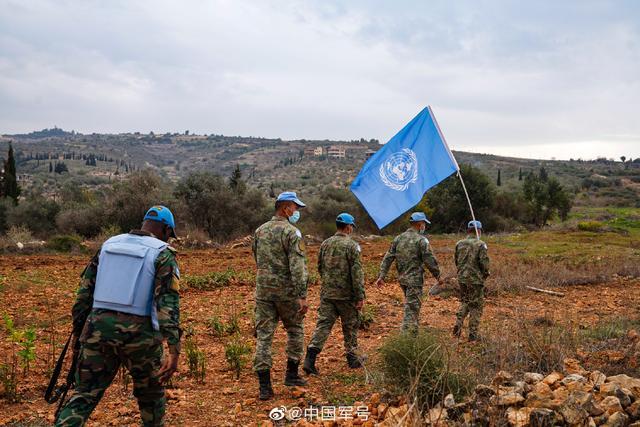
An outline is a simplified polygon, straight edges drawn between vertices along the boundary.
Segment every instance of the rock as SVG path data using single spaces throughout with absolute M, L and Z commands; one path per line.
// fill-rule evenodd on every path
M 581 366 L 579 361 L 575 359 L 571 358 L 567 358 L 563 360 L 564 370 L 565 374 L 577 374 L 581 376 L 585 376 L 588 375 L 588 371 L 587 371 Z
M 236 403 L 234 410 L 234 412 L 237 416 L 238 415 L 242 412 L 242 407 L 241 403 Z
M 525 382 L 528 384 L 535 384 L 543 380 L 545 376 L 541 375 L 543 374 L 527 372 L 529 373 L 525 373 L 523 377 Z
M 380 393 L 373 393 L 370 397 L 369 402 L 371 405 L 376 406 L 380 403 L 381 398 Z
M 564 401 L 565 400 L 569 397 L 569 390 L 565 387 L 563 386 L 553 390 L 553 398 L 556 400 Z
M 454 394 L 449 394 L 444 398 L 444 402 L 443 403 L 445 408 L 449 409 L 456 405 L 455 399 L 453 395 Z
M 399 423 L 402 418 L 406 415 L 408 409 L 406 404 L 399 407 L 389 407 L 386 413 L 385 420 L 396 421 L 394 422 Z
M 627 333 L 627 340 L 628 338 L 631 342 L 635 343 L 640 341 L 640 334 L 634 329 L 630 329 Z
M 297 399 L 305 396 L 306 392 L 306 389 L 300 387 L 296 387 L 291 391 L 291 395 L 292 397 Z
M 506 371 L 499 371 L 495 376 L 492 382 L 493 385 L 510 385 L 513 380 L 513 376 L 508 372 Z
M 476 396 L 481 397 L 489 397 L 494 395 L 495 393 L 494 389 L 488 386 L 481 384 L 480 384 L 476 386 L 474 391 L 475 391 Z
M 583 425 L 586 421 L 589 416 L 589 414 L 582 404 L 580 397 L 576 396 L 576 393 L 572 393 L 560 408 L 559 411 L 568 425 Z
M 519 409 L 513 408 L 508 408 L 506 412 L 508 422 L 510 426 L 517 427 L 525 427 L 529 425 L 531 412 L 535 410 L 535 408 L 524 407 Z
M 629 415 L 632 419 L 636 420 L 640 419 L 640 400 L 637 400 L 628 406 L 625 410 Z
M 600 403 L 600 407 L 606 412 L 610 415 L 614 414 L 616 412 L 622 412 L 623 410 L 622 406 L 618 398 L 614 396 L 606 396 Z
M 614 396 L 618 394 L 621 388 L 617 383 L 605 383 L 600 385 L 599 390 L 599 394 L 604 397 L 609 396 Z
M 640 427 L 640 421 L 636 422 L 635 422 L 629 425 L 628 427 Z
M 629 390 L 625 388 L 620 388 L 615 395 L 619 399 L 622 406 L 624 408 L 628 407 L 635 399 L 633 393 Z
M 380 403 L 377 407 L 377 412 L 379 419 L 383 419 L 385 415 L 386 410 L 387 412 L 388 405 L 384 403 Z
M 438 425 L 445 422 L 448 418 L 447 409 L 438 407 L 430 410 L 426 417 L 427 424 Z
M 490 404 L 496 406 L 511 406 L 519 404 L 525 400 L 521 394 L 515 393 L 509 393 L 502 395 L 496 395 L 490 398 Z
M 579 374 L 570 374 L 561 380 L 560 383 L 565 386 L 568 386 L 569 384 L 577 382 L 582 383 L 586 383 L 587 379 L 583 376 Z
M 458 420 L 465 415 L 465 412 L 467 412 L 474 402 L 471 401 L 459 403 L 448 409 L 448 415 L 450 419 L 454 420 Z
M 543 382 L 550 386 L 550 387 L 554 385 L 555 383 L 559 381 L 564 377 L 561 373 L 557 372 L 552 372 L 552 373 L 546 376 L 543 380 Z
M 593 371 L 589 374 L 588 378 L 590 383 L 592 383 L 595 388 L 595 386 L 599 386 L 604 383 L 605 383 L 607 377 L 602 372 L 598 371 Z
M 606 379 L 606 383 L 613 383 L 618 384 L 621 388 L 626 388 L 633 391 L 635 387 L 636 388 L 640 389 L 640 379 L 630 377 L 624 374 L 619 374 L 621 375 L 611 376 Z
M 549 386 L 543 382 L 539 382 L 533 386 L 533 390 L 528 393 L 526 400 L 524 405 L 528 407 L 543 408 L 547 408 L 551 409 L 558 406 L 554 404 L 553 392 Z
M 629 418 L 625 413 L 620 411 L 621 412 L 616 412 L 611 415 L 608 419 L 604 425 L 606 427 L 624 427 L 627 425 Z
M 546 427 L 555 425 L 562 420 L 562 417 L 554 411 L 549 409 L 541 408 L 536 408 L 531 411 L 529 419 L 529 423 L 530 427 Z
M 16 245 L 19 250 L 25 249 L 24 248 L 24 244 L 21 242 L 17 242 Z

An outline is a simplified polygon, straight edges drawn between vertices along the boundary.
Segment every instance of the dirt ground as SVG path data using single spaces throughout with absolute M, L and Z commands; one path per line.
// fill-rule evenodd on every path
M 340 328 L 336 326 L 317 364 L 323 376 L 311 378 L 305 391 L 287 389 L 283 384 L 285 365 L 285 334 L 281 326 L 277 331 L 273 349 L 274 359 L 273 377 L 276 399 L 265 403 L 257 400 L 257 381 L 251 370 L 251 356 L 238 381 L 227 365 L 224 355 L 225 338 L 217 338 L 208 330 L 207 321 L 214 313 L 224 317 L 231 312 L 241 314 L 241 336 L 254 347 L 252 330 L 253 286 L 248 284 L 235 284 L 211 291 L 184 290 L 181 301 L 183 327 L 194 329 L 196 342 L 205 351 L 207 368 L 204 384 L 187 375 L 186 357 L 181 358 L 180 373 L 173 379 L 173 389 L 169 390 L 168 425 L 266 425 L 269 411 L 276 406 L 350 405 L 366 399 L 374 390 L 368 379 L 367 370 L 349 370 L 345 364 Z M 91 255 L 4 255 L 0 257 L 0 312 L 10 315 L 19 327 L 35 325 L 37 330 L 36 362 L 19 386 L 20 402 L 14 404 L 0 398 L 0 425 L 22 421 L 42 426 L 52 421 L 55 408 L 46 404 L 42 397 L 54 359 L 70 329 L 70 312 L 79 275 Z M 640 306 L 640 280 L 618 280 L 603 284 L 560 288 L 566 295 L 562 298 L 533 292 L 495 294 L 487 299 L 482 326 L 486 331 L 498 331 L 517 319 L 544 316 L 581 325 L 590 325 L 602 319 L 629 315 Z M 374 268 L 367 272 L 367 303 L 375 307 L 375 320 L 370 329 L 359 334 L 360 346 L 365 353 L 374 355 L 384 338 L 398 329 L 402 315 L 402 293 L 396 281 L 390 281 L 379 289 L 372 286 Z M 248 247 L 234 249 L 188 250 L 181 253 L 179 259 L 182 275 L 197 275 L 232 268 L 237 271 L 252 271 L 255 266 Z M 89 425 L 138 425 L 137 406 L 129 385 L 118 377 L 92 416 Z M 434 296 L 424 302 L 421 318 L 422 324 L 444 330 L 452 328 L 458 299 Z M 319 299 L 319 287 L 316 283 L 309 288 L 310 311 L 305 320 L 305 334 L 308 342 L 313 331 Z M 366 264 L 378 264 L 389 242 L 380 241 L 362 245 Z M 433 242 L 439 258 L 451 257 L 452 240 L 443 239 Z M 4 330 L 0 334 L 0 364 L 9 356 Z M 309 245 L 310 269 L 315 270 L 316 245 Z M 492 262 L 500 262 L 499 250 Z M 458 351 L 465 351 L 465 344 L 461 344 Z

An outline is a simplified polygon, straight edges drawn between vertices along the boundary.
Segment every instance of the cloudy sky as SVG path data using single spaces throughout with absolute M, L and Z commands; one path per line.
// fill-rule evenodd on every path
M 0 133 L 15 133 L 55 126 L 84 132 L 177 131 L 286 138 L 329 139 L 377 138 L 385 142 L 427 104 L 431 105 L 452 149 L 539 158 L 640 157 L 640 1 L 460 1 L 286 0 L 92 1 L 0 0 Z

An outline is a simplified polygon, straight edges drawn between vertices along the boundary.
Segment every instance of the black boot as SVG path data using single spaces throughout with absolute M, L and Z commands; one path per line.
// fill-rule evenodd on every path
M 268 370 L 257 371 L 259 382 L 259 400 L 268 400 L 272 398 L 274 394 L 271 383 L 270 370 L 266 369 Z
M 307 385 L 307 381 L 299 376 L 298 372 L 299 362 L 288 359 L 287 362 L 287 367 L 285 379 L 284 384 L 287 386 L 303 386 Z
M 346 357 L 349 368 L 353 369 L 357 369 L 363 367 L 362 362 L 363 360 L 355 354 L 353 353 L 347 353 Z
M 317 356 L 320 352 L 319 348 L 308 347 L 305 359 L 303 365 L 303 370 L 309 375 L 319 375 L 319 372 L 315 365 Z

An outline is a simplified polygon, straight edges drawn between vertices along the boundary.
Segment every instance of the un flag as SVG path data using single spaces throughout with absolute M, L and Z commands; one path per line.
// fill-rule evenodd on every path
M 460 169 L 440 130 L 430 107 L 426 107 L 374 155 L 365 163 L 362 169 L 351 185 L 351 190 L 364 206 L 379 228 L 383 228 L 419 202 L 426 191 Z

